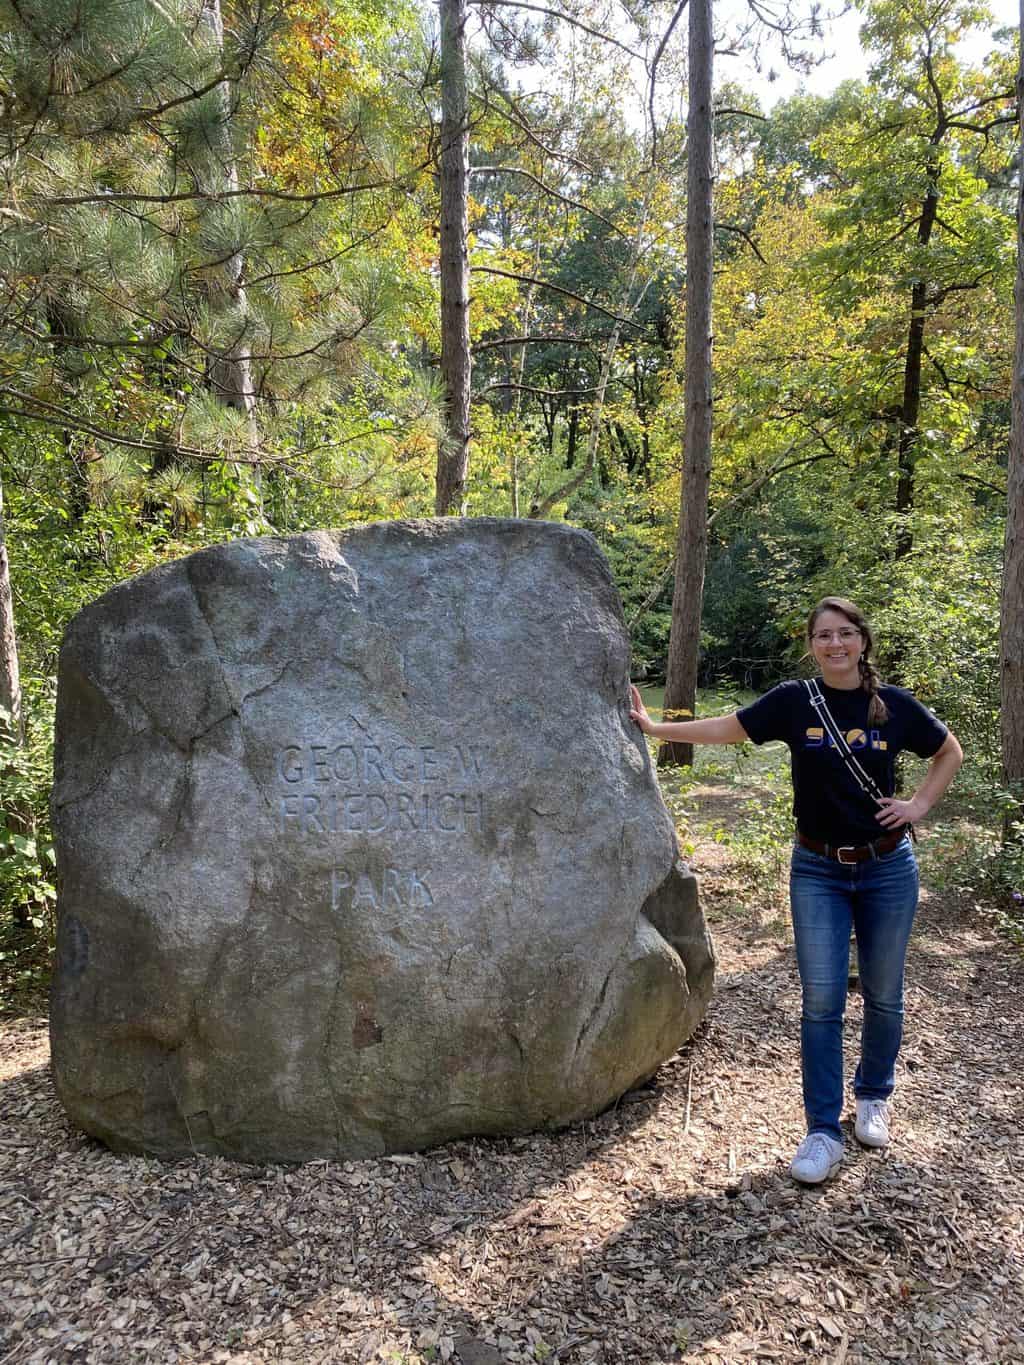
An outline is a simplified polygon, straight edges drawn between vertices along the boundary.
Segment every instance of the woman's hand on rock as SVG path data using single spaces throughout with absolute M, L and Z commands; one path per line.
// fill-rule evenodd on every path
M 631 704 L 630 717 L 644 733 L 650 734 L 653 723 L 643 703 L 640 692 L 635 685 L 630 684 Z

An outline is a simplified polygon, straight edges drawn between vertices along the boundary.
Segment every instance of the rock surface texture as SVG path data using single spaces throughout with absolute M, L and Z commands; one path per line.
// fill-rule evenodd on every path
M 262 1161 L 364 1156 L 431 1146 L 460 1135 L 512 1133 L 565 1123 L 600 1110 L 669 1056 L 700 1022 L 712 987 L 713 957 L 691 876 L 681 864 L 641 735 L 628 719 L 628 642 L 606 563 L 588 534 L 541 522 L 438 520 L 230 543 L 167 565 L 117 587 L 74 618 L 61 651 L 54 811 L 61 892 L 51 1023 L 53 1067 L 60 1098 L 78 1125 L 115 1147 L 174 1157 L 194 1151 Z

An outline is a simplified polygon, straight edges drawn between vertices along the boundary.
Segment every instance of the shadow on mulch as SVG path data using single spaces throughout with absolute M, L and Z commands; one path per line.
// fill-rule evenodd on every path
M 0 1085 L 0 1361 L 13 1365 L 41 1352 L 56 1360 L 411 1361 L 448 1356 L 464 1365 L 553 1360 L 617 1364 L 675 1360 L 884 1360 L 893 1342 L 904 1360 L 1024 1361 L 1019 1308 L 1024 1269 L 1020 1190 L 1007 1188 L 1024 1130 L 1011 1111 L 1021 1087 L 978 1093 L 980 1076 L 1020 1075 L 1019 963 L 933 899 L 925 905 L 911 951 L 909 986 L 926 994 L 913 1013 L 915 1099 L 948 1095 L 952 1112 L 934 1111 L 935 1140 L 900 1143 L 886 1156 L 861 1151 L 850 1139 L 843 1171 L 823 1189 L 797 1189 L 774 1156 L 770 1168 L 724 1174 L 730 1132 L 687 1138 L 692 1072 L 729 1089 L 729 1067 L 756 1078 L 751 1097 L 732 1101 L 738 1126 L 770 1113 L 793 1078 L 773 1076 L 770 1055 L 744 1055 L 752 1019 L 768 1041 L 792 1045 L 798 986 L 790 947 L 771 955 L 733 921 L 720 927 L 734 963 L 748 950 L 766 954 L 757 966 L 725 973 L 711 1020 L 656 1079 L 595 1119 L 555 1134 L 455 1143 L 422 1155 L 356 1163 L 315 1162 L 300 1168 L 249 1166 L 209 1158 L 173 1163 L 117 1156 L 75 1132 L 59 1110 L 47 1066 L 34 1066 Z M 410 1338 L 410 1354 L 385 1354 L 384 1330 Z M 706 1095 L 694 1104 L 694 1118 L 709 1123 Z M 966 1118 L 960 1102 L 973 1094 L 978 1102 Z M 964 1074 L 952 1088 L 949 1067 L 959 1064 Z M 435 1345 L 415 1349 L 425 1329 Z M 765 1007 L 778 994 L 786 1009 Z
M 61 1289 L 89 1327 L 88 1303 L 101 1302 L 108 1321 L 138 1312 L 141 1301 L 162 1304 L 159 1322 L 131 1324 L 124 1345 L 146 1339 L 148 1350 L 131 1358 L 342 1361 L 421 1358 L 377 1355 L 355 1341 L 295 1355 L 288 1348 L 294 1334 L 324 1317 L 335 1331 L 352 1331 L 352 1291 L 382 1320 L 441 1325 L 462 1365 L 492 1365 L 526 1356 L 493 1346 L 513 1320 L 546 1313 L 567 1322 L 562 1338 L 533 1345 L 533 1359 L 627 1362 L 681 1358 L 739 1361 L 761 1346 L 760 1358 L 831 1360 L 856 1337 L 855 1325 L 897 1316 L 909 1345 L 915 1314 L 934 1317 L 954 1280 L 966 1312 L 990 1301 L 993 1273 L 1019 1284 L 1022 1265 L 1005 1261 L 991 1235 L 965 1237 L 945 1196 L 951 1173 L 851 1149 L 840 1177 L 826 1188 L 796 1189 L 780 1167 L 737 1177 L 724 1188 L 635 1197 L 628 1215 L 612 1235 L 595 1233 L 582 1203 L 563 1193 L 606 1156 L 652 1164 L 632 1151 L 636 1132 L 660 1117 L 679 1132 L 682 1066 L 616 1109 L 559 1134 L 526 1139 L 461 1142 L 405 1162 L 317 1163 L 298 1169 L 246 1166 L 208 1159 L 170 1164 L 114 1156 L 73 1132 L 57 1110 L 46 1066 L 34 1068 L 0 1086 L 7 1149 L 32 1142 L 48 1178 L 59 1165 L 59 1184 L 41 1184 L 26 1170 L 14 1188 L 22 1221 L 0 1248 L 21 1274 L 62 1264 Z M 43 1225 L 62 1222 L 65 1238 L 75 1230 L 61 1203 L 91 1165 L 109 1187 L 106 1198 L 123 1201 L 119 1236 L 81 1257 L 31 1254 Z M 258 1304 L 274 1321 L 253 1333 L 253 1303 L 224 1304 L 206 1327 L 189 1270 L 200 1253 L 225 1281 L 237 1272 L 272 1289 Z M 54 1313 L 42 1307 L 15 1327 L 6 1306 L 0 1310 L 0 1347 L 11 1364 L 31 1357 Z M 500 1295 L 481 1287 L 487 1307 L 468 1309 L 455 1292 L 438 1290 L 436 1256 L 451 1262 L 454 1283 L 469 1281 L 497 1260 Z M 310 1284 L 289 1267 L 289 1250 L 303 1243 L 330 1245 L 335 1269 Z M 999 1185 L 980 1152 L 957 1173 L 981 1202 L 998 1201 Z M 190 1297 L 192 1318 L 200 1315 L 191 1342 L 165 1324 L 172 1301 L 181 1292 Z M 366 1216 L 383 1180 L 396 1181 L 388 1211 L 402 1214 L 400 1229 Z M 116 1342 L 97 1354 L 56 1353 L 54 1359 L 120 1359 Z M 1018 1360 L 1008 1336 L 989 1359 Z M 199 1344 L 210 1334 L 227 1353 L 219 1357 Z M 935 1353 L 904 1355 L 906 1359 L 951 1360 L 936 1346 Z M 704 1033 L 687 1050 L 698 1057 L 709 1045 Z M 409 1288 L 425 1289 L 410 1315 Z M 934 1208 L 918 1207 L 931 1191 Z

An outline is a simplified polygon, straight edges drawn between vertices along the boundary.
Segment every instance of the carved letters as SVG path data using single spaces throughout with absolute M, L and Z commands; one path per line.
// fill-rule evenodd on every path
M 410 872 L 391 867 L 386 868 L 376 876 L 364 871 L 356 872 L 344 867 L 336 867 L 331 870 L 331 910 L 367 908 L 372 909 L 431 907 L 434 903 L 434 898 L 424 874 L 418 870 Z
M 288 785 L 332 783 L 368 785 L 445 783 L 481 777 L 480 753 L 467 746 L 455 746 L 447 753 L 429 745 L 414 746 L 403 743 L 387 747 L 368 743 L 331 745 L 286 745 L 278 755 L 277 764 L 279 780 Z
M 481 754 L 468 746 L 457 745 L 448 750 L 431 745 L 380 744 L 361 741 L 335 744 L 287 744 L 275 756 L 279 829 L 286 837 L 323 842 L 348 835 L 371 836 L 418 834 L 466 835 L 484 831 L 484 797 L 479 785 L 482 774 Z M 330 868 L 330 903 L 332 911 L 430 908 L 435 903 L 426 871 L 387 866 L 371 871 L 353 861 Z
M 282 833 L 301 837 L 408 832 L 463 834 L 482 831 L 484 818 L 483 793 L 475 786 L 482 774 L 480 754 L 468 746 L 454 746 L 449 752 L 430 745 L 344 743 L 332 746 L 319 744 L 285 745 L 276 756 L 279 827 Z
M 482 829 L 483 799 L 481 793 L 389 794 L 350 792 L 321 794 L 305 792 L 280 796 L 279 811 L 282 833 L 291 830 L 303 835 L 320 835 L 346 833 L 380 834 L 389 831 L 460 833 Z

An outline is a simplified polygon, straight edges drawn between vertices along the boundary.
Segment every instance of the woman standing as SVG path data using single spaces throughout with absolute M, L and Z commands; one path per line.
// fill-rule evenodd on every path
M 645 733 L 659 740 L 714 744 L 782 740 L 790 747 L 796 831 L 791 867 L 790 896 L 802 996 L 801 1047 L 804 1103 L 808 1128 L 789 1169 L 796 1180 L 814 1185 L 828 1179 L 842 1163 L 843 1134 L 839 1124 L 843 1098 L 842 1032 L 846 1001 L 851 926 L 856 936 L 864 1008 L 860 1062 L 854 1078 L 857 1139 L 866 1146 L 883 1147 L 889 1142 L 889 1102 L 902 1035 L 904 961 L 918 898 L 918 871 L 908 830 L 942 797 L 964 758 L 958 741 L 936 717 L 904 689 L 881 684 L 872 659 L 873 641 L 867 621 L 852 601 L 828 596 L 813 609 L 807 623 L 808 646 L 821 674 L 817 685 L 787 681 L 731 715 L 695 721 L 652 723 L 635 688 L 631 716 Z M 909 800 L 895 797 L 895 759 L 904 748 L 930 761 L 924 780 Z

